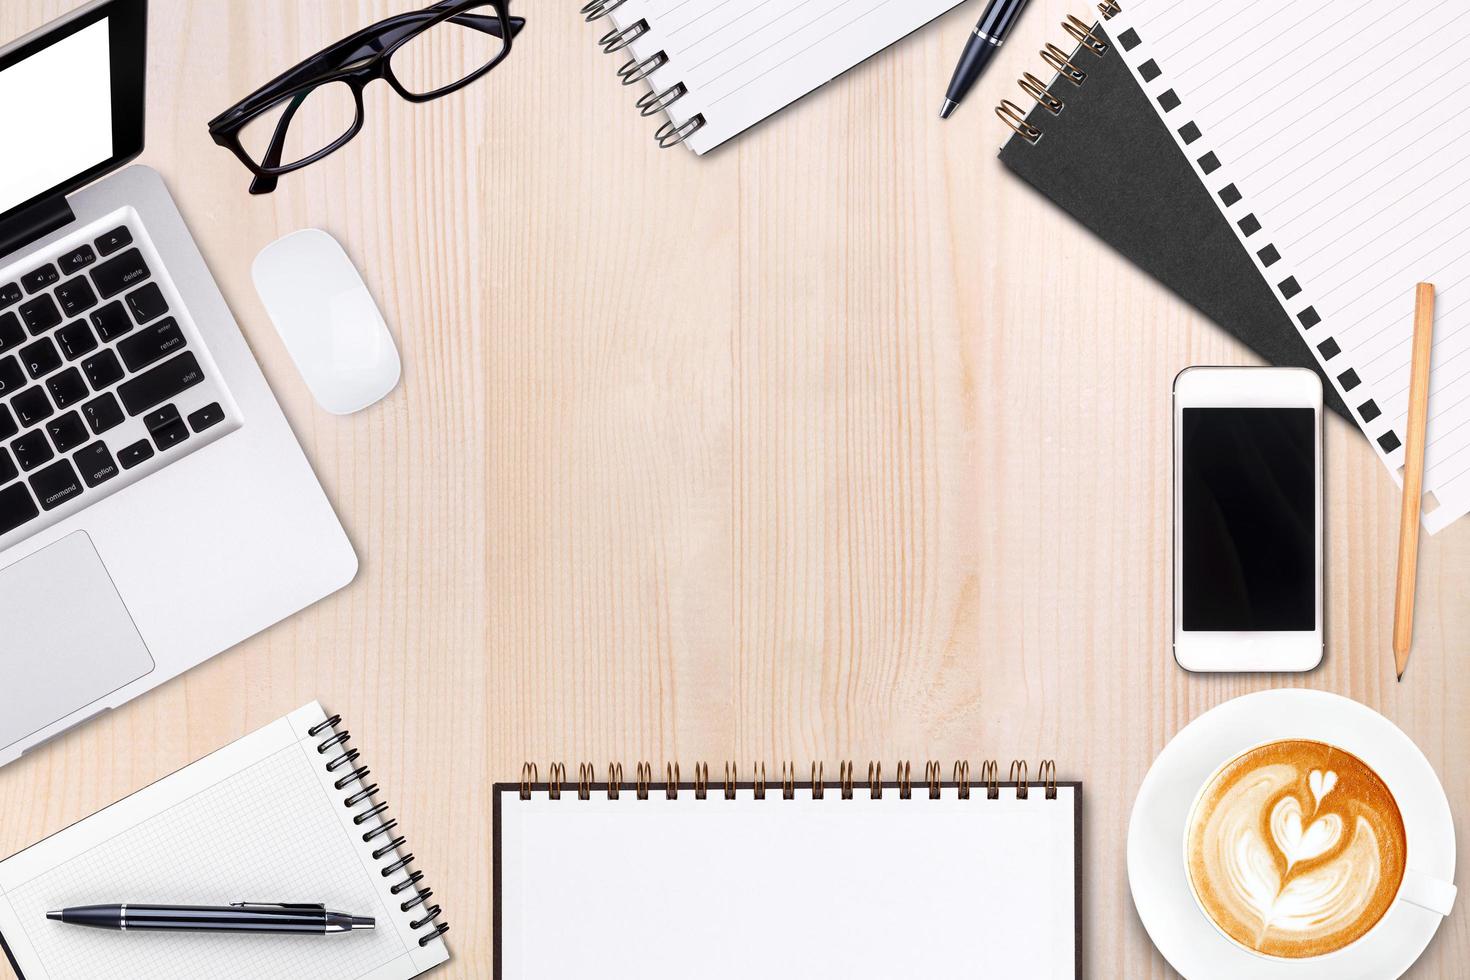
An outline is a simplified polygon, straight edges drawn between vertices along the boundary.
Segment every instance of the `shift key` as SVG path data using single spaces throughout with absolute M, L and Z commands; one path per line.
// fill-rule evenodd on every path
M 204 380 L 204 374 L 192 352 L 186 351 L 141 374 L 136 376 L 120 385 L 118 393 L 129 415 L 136 415 L 173 398 L 178 394 Z
M 135 372 L 185 345 L 185 339 L 176 321 L 171 317 L 149 326 L 118 343 L 118 350 L 129 371 Z

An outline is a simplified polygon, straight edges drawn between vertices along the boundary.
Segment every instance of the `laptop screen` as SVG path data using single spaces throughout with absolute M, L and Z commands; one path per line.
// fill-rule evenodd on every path
M 144 132 L 148 0 L 94 0 L 14 41 L 0 38 L 0 256 L 40 237 L 65 209 L 57 201 L 135 158 L 143 150 Z
M 0 154 L 0 212 L 4 212 L 114 157 L 110 55 L 110 18 L 105 18 L 0 71 L 0 114 L 7 132 L 14 136 L 13 148 L 20 151 Z

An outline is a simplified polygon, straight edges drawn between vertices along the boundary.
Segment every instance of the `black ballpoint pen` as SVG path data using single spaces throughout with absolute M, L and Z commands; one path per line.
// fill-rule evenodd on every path
M 124 904 L 82 906 L 47 912 L 48 919 L 64 923 L 121 931 L 179 931 L 324 935 L 374 929 L 375 919 L 328 910 L 321 904 L 237 903 L 222 907 Z
M 950 83 L 940 114 L 941 118 L 948 118 L 978 79 L 1024 8 L 1027 0 L 991 0 L 975 29 L 970 35 Z

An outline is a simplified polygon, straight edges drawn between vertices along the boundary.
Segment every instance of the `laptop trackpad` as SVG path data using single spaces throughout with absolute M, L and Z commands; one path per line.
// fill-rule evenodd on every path
M 154 663 L 88 535 L 79 531 L 0 571 L 0 713 L 0 750 L 13 744 L 152 671 Z

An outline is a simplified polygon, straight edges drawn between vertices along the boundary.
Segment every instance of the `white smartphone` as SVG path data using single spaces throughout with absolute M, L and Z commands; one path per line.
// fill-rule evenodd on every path
M 1311 370 L 1290 368 L 1194 367 L 1179 373 L 1173 387 L 1174 583 L 1174 654 L 1179 665 L 1189 671 L 1307 671 L 1319 665 L 1323 654 L 1323 396 L 1320 378 Z

